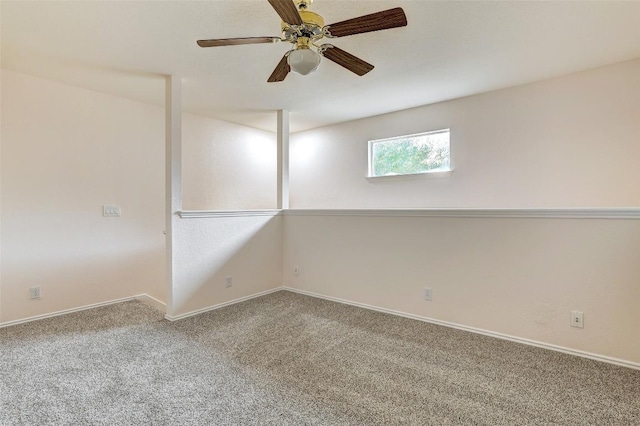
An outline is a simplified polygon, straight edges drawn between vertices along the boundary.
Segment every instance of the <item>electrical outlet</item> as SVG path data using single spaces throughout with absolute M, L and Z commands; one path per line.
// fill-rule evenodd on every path
M 584 328 L 584 313 L 579 311 L 571 311 L 571 320 L 570 324 L 572 327 L 583 328 Z
M 30 290 L 30 299 L 40 299 L 41 297 L 41 291 L 39 286 L 37 287 L 32 287 L 28 290 Z
M 424 300 L 427 301 L 431 301 L 432 299 L 432 289 L 430 288 L 424 288 Z
M 295 276 L 299 276 L 300 272 L 300 270 L 299 266 L 294 266 L 293 269 L 293 273 Z
M 232 276 L 227 276 L 225 282 L 227 288 L 232 287 Z

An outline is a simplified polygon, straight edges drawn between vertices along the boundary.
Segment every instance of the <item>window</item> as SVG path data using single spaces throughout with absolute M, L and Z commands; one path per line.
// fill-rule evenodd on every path
M 369 177 L 422 174 L 438 172 L 446 172 L 451 171 L 450 164 L 450 129 L 441 130 L 378 140 L 369 141 Z

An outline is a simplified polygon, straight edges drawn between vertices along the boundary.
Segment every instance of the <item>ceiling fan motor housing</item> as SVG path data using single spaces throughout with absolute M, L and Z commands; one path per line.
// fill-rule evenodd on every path
M 299 13 L 303 23 L 302 25 L 294 26 L 282 21 L 281 25 L 284 38 L 293 42 L 297 41 L 298 37 L 315 38 L 322 35 L 325 22 L 322 16 L 316 13 L 306 10 L 300 10 Z

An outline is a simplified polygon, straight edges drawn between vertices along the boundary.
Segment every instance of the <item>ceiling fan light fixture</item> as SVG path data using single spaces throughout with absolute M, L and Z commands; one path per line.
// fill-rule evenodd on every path
M 316 52 L 308 48 L 299 48 L 289 52 L 287 60 L 291 70 L 302 75 L 306 75 L 318 69 L 322 57 Z

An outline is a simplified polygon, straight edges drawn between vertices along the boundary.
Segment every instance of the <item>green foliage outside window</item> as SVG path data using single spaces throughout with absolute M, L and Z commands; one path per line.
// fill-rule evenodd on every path
M 371 176 L 380 176 L 423 173 L 444 170 L 449 170 L 450 162 L 449 130 L 385 140 L 371 142 Z

